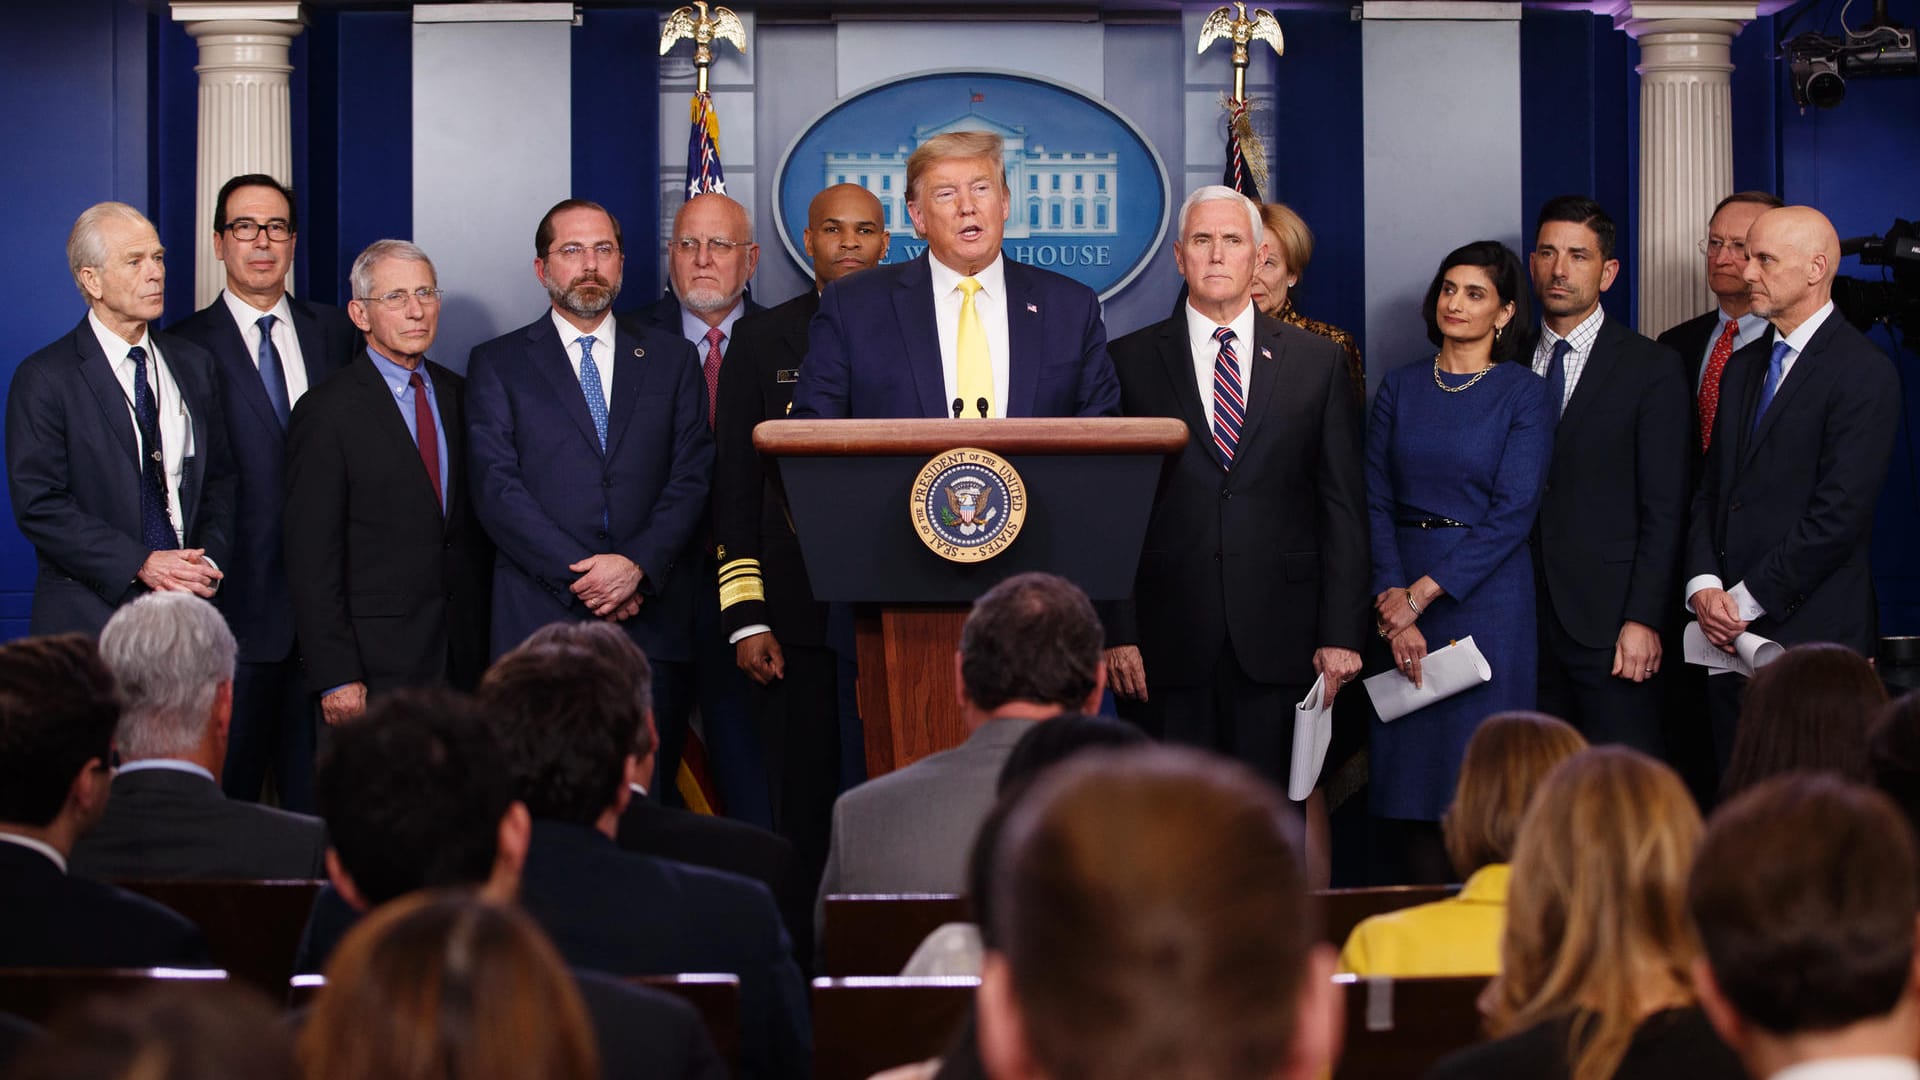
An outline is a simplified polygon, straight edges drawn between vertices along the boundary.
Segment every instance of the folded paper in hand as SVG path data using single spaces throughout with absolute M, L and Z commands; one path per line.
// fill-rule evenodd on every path
M 1491 667 L 1468 635 L 1447 646 L 1428 653 L 1421 663 L 1422 685 L 1418 688 L 1402 671 L 1392 670 L 1364 679 L 1363 683 L 1381 721 L 1392 721 L 1434 703 L 1491 680 Z
M 1323 673 L 1315 681 L 1305 699 L 1297 704 L 1294 719 L 1292 755 L 1287 794 L 1292 801 L 1304 801 L 1312 791 L 1324 764 L 1332 733 L 1332 707 L 1325 694 L 1326 677 Z
M 1735 652 L 1730 655 L 1708 640 L 1699 622 L 1689 622 L 1683 632 L 1683 653 L 1686 662 L 1707 668 L 1710 675 L 1733 673 L 1750 676 L 1759 668 L 1771 662 L 1784 652 L 1784 647 L 1777 642 L 1752 633 L 1742 633 L 1734 640 Z

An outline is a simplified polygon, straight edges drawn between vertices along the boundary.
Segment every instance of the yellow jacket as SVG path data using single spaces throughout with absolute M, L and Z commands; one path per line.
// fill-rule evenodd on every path
M 1456 897 L 1367 918 L 1355 928 L 1339 955 L 1339 971 L 1364 976 L 1415 977 L 1498 974 L 1500 967 L 1500 944 L 1504 929 L 1509 879 L 1508 864 L 1490 864 L 1473 873 Z

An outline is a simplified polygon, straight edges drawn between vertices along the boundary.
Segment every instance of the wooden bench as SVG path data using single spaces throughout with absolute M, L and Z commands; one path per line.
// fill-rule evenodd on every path
M 44 1026 L 69 1008 L 98 995 L 123 995 L 154 986 L 172 986 L 187 994 L 197 988 L 225 986 L 229 973 L 218 969 L 199 970 L 177 969 L 0 968 L 0 1010 Z
M 944 923 L 972 921 L 968 899 L 955 894 L 854 894 L 826 896 L 823 906 L 823 935 L 818 954 L 820 974 L 830 978 L 898 975 L 925 937 Z
M 1335 1080 L 1415 1080 L 1444 1055 L 1482 1040 L 1485 1036 L 1476 1002 L 1490 980 L 1485 976 L 1395 979 L 1339 975 L 1334 978 L 1345 995 L 1345 1034 Z
M 865 1080 L 881 1070 L 946 1054 L 970 1012 L 979 980 L 971 978 L 850 977 L 814 979 L 812 993 L 814 1049 L 814 1080 Z
M 1381 914 L 1452 897 L 1459 892 L 1460 885 L 1414 885 L 1345 889 L 1321 890 L 1311 894 L 1321 907 L 1324 940 L 1338 948 L 1342 947 L 1354 928 L 1364 919 Z
M 117 882 L 123 887 L 157 901 L 197 924 L 207 939 L 213 961 L 230 972 L 235 980 L 255 986 L 279 1000 L 288 987 L 299 943 L 315 897 L 324 882 L 315 880 L 143 880 Z
M 683 973 L 672 975 L 634 976 L 626 979 L 629 983 L 675 995 L 690 1003 L 701 1015 L 718 1053 L 732 1075 L 739 1076 L 742 1038 L 741 1023 L 740 981 L 736 974 Z

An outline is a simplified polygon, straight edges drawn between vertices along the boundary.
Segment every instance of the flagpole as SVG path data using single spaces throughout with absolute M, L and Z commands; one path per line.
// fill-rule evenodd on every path
M 1249 42 L 1264 41 L 1279 55 L 1285 51 L 1279 23 L 1270 11 L 1256 8 L 1250 15 L 1243 0 L 1234 0 L 1232 8 L 1222 7 L 1211 12 L 1202 24 L 1197 51 L 1203 55 L 1214 42 L 1223 38 L 1232 42 L 1233 89 L 1231 98 L 1223 102 L 1229 116 L 1227 169 L 1222 182 L 1258 201 L 1265 201 L 1262 191 L 1267 175 L 1265 148 L 1252 126 L 1246 90 L 1246 70 L 1250 61 Z

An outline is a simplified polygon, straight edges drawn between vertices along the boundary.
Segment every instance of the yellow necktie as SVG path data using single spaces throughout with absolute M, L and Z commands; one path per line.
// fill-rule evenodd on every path
M 965 277 L 958 283 L 963 295 L 956 337 L 957 389 L 963 404 L 961 416 L 970 417 L 983 415 L 977 403 L 983 400 L 988 404 L 984 416 L 995 416 L 993 397 L 994 380 L 985 331 L 973 298 L 982 286 L 974 277 Z

